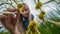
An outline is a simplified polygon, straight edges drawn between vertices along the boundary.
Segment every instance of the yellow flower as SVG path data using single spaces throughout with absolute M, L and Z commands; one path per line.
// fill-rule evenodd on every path
M 30 21 L 29 26 L 36 26 L 36 22 L 34 21 Z
M 18 9 L 21 13 L 24 7 L 23 3 L 19 4 L 17 4 Z
M 45 15 L 45 11 L 42 11 L 39 13 Z
M 37 23 L 35 21 L 31 21 L 28 26 L 26 34 L 40 34 L 39 30 L 38 32 Z
M 38 14 L 38 18 L 42 20 L 44 19 L 44 17 L 41 13 L 39 16 Z
M 43 20 L 44 19 L 45 11 L 41 11 L 39 15 L 38 16 L 39 19 Z
M 37 2 L 35 8 L 36 10 L 41 8 L 42 4 L 42 2 L 37 3 L 39 2 Z

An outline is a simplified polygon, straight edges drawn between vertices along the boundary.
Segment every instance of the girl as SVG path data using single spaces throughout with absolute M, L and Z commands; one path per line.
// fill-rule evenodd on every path
M 0 20 L 1 22 L 4 26 L 11 34 L 21 34 L 24 33 L 22 32 L 27 30 L 27 27 L 30 21 L 33 20 L 34 16 L 33 18 L 33 15 L 30 14 L 30 11 L 28 7 L 25 3 L 22 3 L 24 6 L 21 12 L 20 13 L 19 18 L 20 16 L 19 20 L 20 22 L 18 24 L 17 28 L 15 29 L 17 19 L 16 21 L 16 17 L 13 16 L 15 15 L 9 14 L 0 15 Z M 14 9 L 8 8 L 7 11 L 14 12 L 18 10 L 16 9 Z M 20 33 L 19 32 L 19 30 L 21 30 L 23 31 L 20 31 Z

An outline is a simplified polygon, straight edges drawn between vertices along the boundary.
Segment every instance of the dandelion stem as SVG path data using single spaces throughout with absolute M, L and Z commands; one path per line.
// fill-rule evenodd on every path
M 0 12 L 0 14 L 14 14 L 18 12 L 16 12 Z

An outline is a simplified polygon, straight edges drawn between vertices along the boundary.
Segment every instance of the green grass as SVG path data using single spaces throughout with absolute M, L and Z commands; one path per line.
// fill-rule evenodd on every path
M 0 32 L 0 34 L 9 34 L 9 32 Z

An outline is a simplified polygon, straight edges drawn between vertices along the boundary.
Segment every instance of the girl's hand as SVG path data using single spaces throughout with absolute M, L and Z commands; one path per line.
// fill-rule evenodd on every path
M 3 15 L 0 15 L 0 20 L 4 27 L 12 34 L 21 34 L 18 32 L 18 29 L 15 29 L 16 22 L 17 21 L 13 14 L 3 14 Z M 12 12 L 12 11 L 14 12 L 15 10 L 13 11 L 14 10 L 9 8 L 10 10 L 7 9 L 8 11 Z M 11 11 L 10 10 L 11 10 Z

